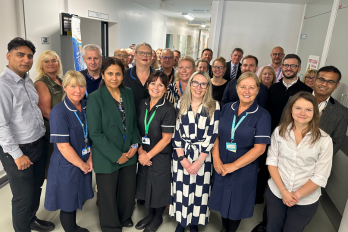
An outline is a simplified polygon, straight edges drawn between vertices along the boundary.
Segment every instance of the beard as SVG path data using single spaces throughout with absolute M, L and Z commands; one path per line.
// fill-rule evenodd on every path
M 292 78 L 297 77 L 297 70 L 295 71 L 293 71 L 293 73 L 289 75 L 287 75 L 285 71 L 282 69 L 282 71 L 284 78 L 289 79 L 294 79 Z

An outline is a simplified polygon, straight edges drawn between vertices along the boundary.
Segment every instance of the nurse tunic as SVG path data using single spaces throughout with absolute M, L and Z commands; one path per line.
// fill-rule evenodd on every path
M 71 212 L 77 209 L 81 210 L 83 205 L 86 200 L 93 198 L 92 181 L 92 172 L 85 174 L 78 168 L 65 159 L 57 147 L 57 143 L 69 143 L 84 162 L 88 160 L 90 153 L 82 156 L 82 150 L 85 146 L 83 129 L 74 112 L 76 112 L 82 123 L 85 123 L 86 101 L 81 99 L 81 108 L 82 112 L 78 111 L 66 95 L 63 101 L 58 104 L 51 110 L 50 117 L 50 127 L 51 133 L 50 142 L 54 144 L 54 150 L 50 162 L 48 171 L 46 193 L 44 206 L 47 210 L 52 211 L 60 209 L 67 212 Z M 90 146 L 90 138 L 87 145 Z
M 271 124 L 271 118 L 268 112 L 257 104 L 256 99 L 250 107 L 238 116 L 239 101 L 225 104 L 221 112 L 219 128 L 219 150 L 220 158 L 223 164 L 232 163 L 242 156 L 255 146 L 253 144 L 270 144 Z M 227 218 L 233 220 L 237 220 L 252 217 L 256 193 L 256 188 L 258 172 L 258 159 L 246 166 L 224 176 L 217 174 L 214 169 L 214 184 L 209 202 L 210 208 L 219 212 L 223 218 Z M 240 119 L 247 114 L 247 115 L 236 130 L 233 142 L 237 144 L 237 149 L 236 153 L 226 150 L 226 143 L 231 141 L 231 132 L 232 122 L 235 114 L 236 118 L 235 126 L 237 125 Z
M 161 152 L 151 159 L 153 165 L 147 166 L 138 165 L 136 199 L 145 200 L 145 206 L 148 208 L 157 208 L 165 206 L 170 203 L 171 173 L 171 163 L 173 148 L 170 142 Z M 173 106 L 169 101 L 162 97 L 150 111 L 150 98 L 144 99 L 140 104 L 138 120 L 138 127 L 142 138 L 145 136 L 145 126 L 144 122 L 146 110 L 148 110 L 146 123 L 148 123 L 151 116 L 156 109 L 156 112 L 149 126 L 148 136 L 150 139 L 150 145 L 142 144 L 143 149 L 148 153 L 162 138 L 162 133 L 174 133 L 175 125 L 175 110 Z
M 172 175 L 171 198 L 169 213 L 170 216 L 175 216 L 176 220 L 184 227 L 190 224 L 195 225 L 204 225 L 208 222 L 210 211 L 208 205 L 208 201 L 210 194 L 211 186 L 210 188 L 212 169 L 212 163 L 211 150 L 217 137 L 220 114 L 220 107 L 218 102 L 215 102 L 215 112 L 210 120 L 208 113 L 205 111 L 202 105 L 199 106 L 195 117 L 191 108 L 176 121 L 176 126 L 173 138 L 173 145 L 174 149 L 172 161 Z M 184 169 L 180 163 L 175 149 L 184 148 L 184 154 L 191 164 L 197 160 L 201 152 L 208 154 L 203 164 L 196 175 L 191 175 Z M 176 109 L 179 112 L 181 101 L 179 99 Z

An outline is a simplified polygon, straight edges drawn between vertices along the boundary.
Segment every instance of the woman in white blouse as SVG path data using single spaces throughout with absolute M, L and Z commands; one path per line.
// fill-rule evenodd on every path
M 325 187 L 330 174 L 332 165 L 333 147 L 331 137 L 319 128 L 319 124 L 320 116 L 316 99 L 311 93 L 299 92 L 291 98 L 281 123 L 273 132 L 266 162 L 271 176 L 268 182 L 268 187 L 266 191 L 268 224 L 267 225 L 267 232 L 296 232 L 303 231 L 305 227 L 310 221 L 316 212 L 319 204 L 318 200 L 321 194 L 321 187 Z

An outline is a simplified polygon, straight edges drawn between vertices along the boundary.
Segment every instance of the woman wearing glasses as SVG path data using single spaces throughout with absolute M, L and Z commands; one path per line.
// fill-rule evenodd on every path
M 314 84 L 317 73 L 317 70 L 308 70 L 305 74 L 302 80 L 303 84 L 304 83 L 309 87 L 313 89 L 314 88 Z
M 115 57 L 122 61 L 123 65 L 124 65 L 124 70 L 122 71 L 125 71 L 127 69 L 128 65 L 128 52 L 126 50 L 122 49 L 119 49 L 114 52 L 114 57 Z
M 136 107 L 137 113 L 138 111 L 139 105 L 142 100 L 149 97 L 149 94 L 146 85 L 147 80 L 152 72 L 154 71 L 151 66 L 152 62 L 152 49 L 150 45 L 144 42 L 136 45 L 134 57 L 136 62 L 135 66 L 127 70 L 126 70 L 123 81 L 126 86 L 132 89 L 134 97 L 134 102 Z
M 194 73 L 195 69 L 195 62 L 192 57 L 188 56 L 185 56 L 181 57 L 178 63 L 178 69 L 176 73 L 176 77 L 175 79 L 168 87 L 166 95 L 166 99 L 174 105 L 175 105 L 184 93 L 185 90 L 188 85 L 188 81 L 192 74 Z
M 199 231 L 197 225 L 205 225 L 208 221 L 210 212 L 207 205 L 210 193 L 210 185 L 212 169 L 212 165 L 211 150 L 217 136 L 217 131 L 219 123 L 220 111 L 219 103 L 212 99 L 212 91 L 210 78 L 206 72 L 196 71 L 189 79 L 188 83 L 190 84 L 177 104 L 176 109 L 178 113 L 173 140 L 174 153 L 172 159 L 172 191 L 169 215 L 174 217 L 178 223 L 175 232 L 183 232 L 186 226 L 190 225 L 190 231 L 193 232 Z
M 227 80 L 223 79 L 226 69 L 226 61 L 223 57 L 219 57 L 215 59 L 212 66 L 213 75 L 212 82 L 212 87 L 213 99 L 220 102 L 223 96 L 224 91 L 228 83 Z

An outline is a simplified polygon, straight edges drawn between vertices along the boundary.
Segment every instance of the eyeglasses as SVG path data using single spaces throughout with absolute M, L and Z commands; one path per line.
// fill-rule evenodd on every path
M 329 86 L 333 86 L 338 83 L 332 80 L 326 80 L 323 78 L 316 78 L 316 82 L 319 84 L 324 84 L 326 82 Z
M 161 58 L 164 60 L 172 60 L 174 58 L 171 56 L 172 57 L 168 56 L 162 56 Z
M 286 64 L 282 64 L 282 67 L 287 69 L 287 68 L 291 67 L 291 69 L 294 69 L 298 67 L 300 65 L 290 64 L 292 65 Z
M 280 56 L 284 55 L 284 53 L 273 53 L 272 56 Z
M 315 79 L 315 76 L 310 77 L 312 76 L 306 76 L 305 79 L 307 79 L 311 80 Z
M 202 89 L 206 89 L 208 85 L 208 83 L 204 82 L 200 83 L 197 81 L 191 81 L 191 85 L 194 87 L 198 87 L 199 85 Z
M 140 51 L 136 53 L 139 54 L 141 56 L 152 56 L 152 52 L 146 52 Z
M 115 57 L 120 58 L 127 59 L 128 57 L 128 55 L 124 55 L 118 54 L 119 55 L 115 55 Z
M 222 69 L 226 67 L 220 66 L 212 66 L 213 69 L 223 70 Z

